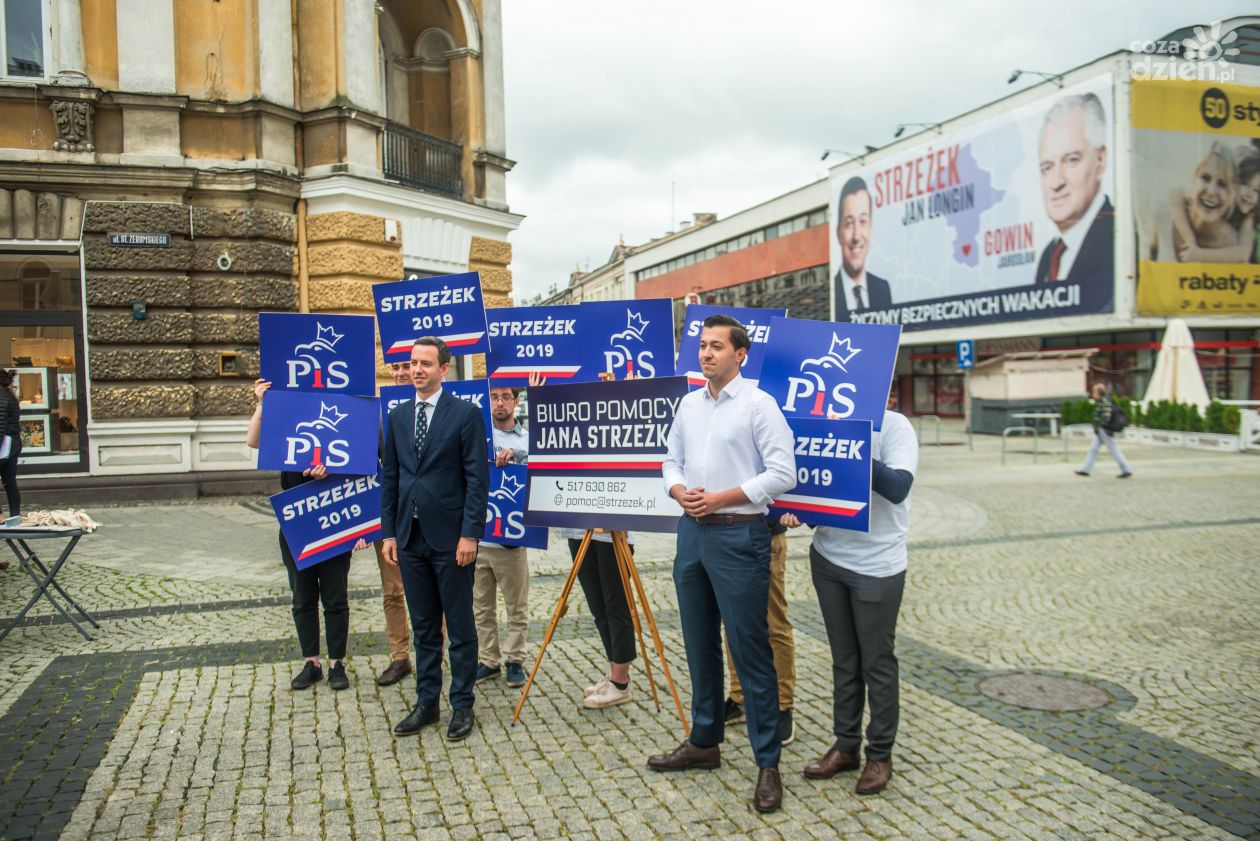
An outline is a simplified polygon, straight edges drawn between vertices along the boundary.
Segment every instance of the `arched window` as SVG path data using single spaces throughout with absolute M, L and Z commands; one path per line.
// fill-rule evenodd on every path
M 410 91 L 409 74 L 407 66 L 408 50 L 400 29 L 392 14 L 386 8 L 379 12 L 378 24 L 380 47 L 379 99 L 381 106 L 381 113 L 389 119 L 402 124 L 410 124 Z
M 413 88 L 418 94 L 414 99 L 420 110 L 419 121 L 412 123 L 413 127 L 440 137 L 448 138 L 452 136 L 451 96 L 450 87 L 450 60 L 446 54 L 458 47 L 449 32 L 437 27 L 429 27 L 422 32 L 415 42 L 414 57 L 419 63 L 419 75 L 413 79 Z

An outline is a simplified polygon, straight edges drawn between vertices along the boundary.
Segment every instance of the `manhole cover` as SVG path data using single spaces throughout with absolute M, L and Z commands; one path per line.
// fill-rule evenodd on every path
M 992 676 L 984 679 L 978 685 L 978 690 L 987 697 L 1022 708 L 1059 712 L 1092 709 L 1102 707 L 1114 700 L 1108 693 L 1088 683 L 1073 679 L 1026 672 Z

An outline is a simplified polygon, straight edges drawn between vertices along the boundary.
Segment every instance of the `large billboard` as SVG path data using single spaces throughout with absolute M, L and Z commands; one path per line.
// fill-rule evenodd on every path
M 1089 82 L 1059 90 L 1044 99 L 947 134 L 927 131 L 923 142 L 858 169 L 833 175 L 830 223 L 833 320 L 901 325 L 908 331 L 1109 311 L 1114 309 L 1114 123 L 1112 77 L 1107 73 Z
M 1153 315 L 1235 315 L 1260 313 L 1260 251 L 1257 240 L 1260 187 L 1260 87 L 1215 82 L 1172 79 L 1132 82 L 1133 190 L 1138 246 L 1137 311 Z

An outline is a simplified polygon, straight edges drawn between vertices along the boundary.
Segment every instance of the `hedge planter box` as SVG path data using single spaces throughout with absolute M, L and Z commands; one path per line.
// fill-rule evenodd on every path
M 1202 433 L 1185 433 L 1185 447 L 1200 450 L 1226 452 L 1237 452 L 1242 450 L 1240 435 L 1200 432 Z
M 1134 443 L 1201 450 L 1215 452 L 1237 452 L 1241 450 L 1240 436 L 1228 434 L 1151 429 L 1139 427 L 1130 427 L 1125 430 L 1123 439 Z

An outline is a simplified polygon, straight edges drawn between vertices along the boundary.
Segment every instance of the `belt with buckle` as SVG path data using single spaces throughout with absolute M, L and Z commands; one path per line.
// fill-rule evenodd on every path
M 764 519 L 764 515 L 760 514 L 752 514 L 730 513 L 723 514 L 719 513 L 706 515 L 694 518 L 698 523 L 705 525 L 715 525 L 728 526 L 736 523 L 756 521 Z

